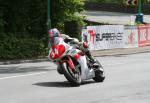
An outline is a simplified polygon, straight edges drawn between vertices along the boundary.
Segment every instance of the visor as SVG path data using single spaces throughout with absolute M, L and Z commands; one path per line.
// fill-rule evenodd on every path
M 60 37 L 51 37 L 50 36 L 49 41 L 51 45 L 51 46 L 56 45 L 60 42 Z

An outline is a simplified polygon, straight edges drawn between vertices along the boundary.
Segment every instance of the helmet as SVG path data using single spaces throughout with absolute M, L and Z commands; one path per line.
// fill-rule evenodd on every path
M 60 37 L 60 33 L 58 29 L 54 28 L 52 29 L 50 29 L 49 32 L 49 37 L 52 38 L 56 37 Z
M 57 42 L 59 37 L 60 37 L 60 33 L 58 29 L 54 28 L 52 29 L 50 29 L 49 32 L 49 41 L 51 45 L 51 46 Z

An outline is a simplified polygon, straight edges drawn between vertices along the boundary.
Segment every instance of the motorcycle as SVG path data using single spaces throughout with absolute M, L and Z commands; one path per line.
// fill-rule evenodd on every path
M 64 42 L 64 40 L 60 37 L 55 37 L 52 43 L 51 44 L 51 48 L 49 52 L 49 59 L 59 66 L 57 68 L 57 70 L 59 74 L 63 74 L 70 83 L 74 85 L 80 85 L 84 80 L 91 79 L 95 80 L 97 82 L 103 82 L 105 78 L 105 75 L 104 70 L 102 66 L 98 60 L 96 60 L 96 64 L 97 62 L 98 66 L 94 67 L 90 61 L 90 59 L 80 50 L 75 47 L 77 46 L 69 45 L 69 44 Z

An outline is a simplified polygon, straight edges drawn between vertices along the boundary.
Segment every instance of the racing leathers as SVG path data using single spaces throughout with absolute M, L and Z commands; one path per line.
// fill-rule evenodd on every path
M 79 40 L 75 38 L 71 38 L 71 37 L 65 34 L 61 34 L 61 36 L 64 40 L 64 42 L 68 43 L 69 42 L 77 45 L 78 49 L 79 49 L 85 53 L 92 63 L 95 63 L 95 61 L 92 55 L 91 54 L 91 53 L 88 48 L 88 43 L 86 42 L 79 42 Z

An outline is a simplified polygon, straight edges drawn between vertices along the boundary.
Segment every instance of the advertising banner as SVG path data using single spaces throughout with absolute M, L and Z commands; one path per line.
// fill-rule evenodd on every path
M 122 25 L 103 25 L 99 26 L 87 26 L 88 38 L 90 39 L 88 39 L 90 46 L 89 44 L 90 50 L 110 49 L 115 48 L 123 48 L 124 46 L 124 39 L 123 35 L 124 31 L 124 26 Z
M 135 26 L 131 26 L 115 25 L 102 25 L 98 26 L 87 26 L 87 27 L 82 29 L 82 41 L 88 41 L 89 43 L 89 49 L 92 50 L 112 49 L 115 48 L 131 48 L 145 46 L 150 45 L 150 25 Z
M 125 44 L 125 48 L 129 48 L 138 47 L 138 30 L 137 26 L 125 26 L 124 36 Z
M 144 25 L 142 26 L 138 26 L 138 41 L 139 47 L 143 46 L 150 45 L 150 25 Z

